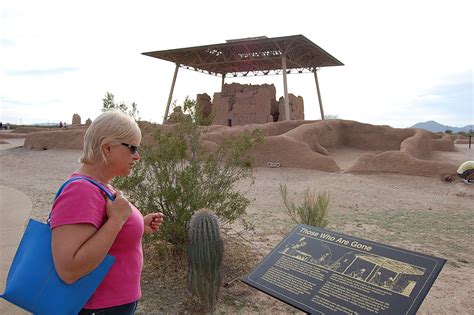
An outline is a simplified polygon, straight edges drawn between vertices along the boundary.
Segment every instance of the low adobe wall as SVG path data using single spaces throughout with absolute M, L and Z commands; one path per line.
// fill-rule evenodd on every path
M 418 159 L 411 156 L 407 152 L 393 151 L 389 151 L 379 154 L 375 154 L 367 153 L 362 155 L 353 166 L 346 170 L 346 172 L 361 172 L 365 173 L 370 172 L 384 172 L 433 177 L 437 177 L 444 174 L 452 174 L 456 172 L 457 166 L 450 163 Z
M 52 128 L 42 127 L 19 127 L 12 130 L 11 133 L 15 133 L 26 134 L 34 132 L 43 131 L 47 131 L 52 130 Z
M 456 137 L 450 136 L 452 135 L 446 135 L 446 134 L 437 139 L 432 139 L 432 148 L 433 150 L 446 151 L 455 151 L 455 145 Z
M 34 149 L 38 149 L 43 150 L 56 148 L 65 149 L 75 149 L 82 150 L 84 142 L 84 136 L 86 128 L 81 129 L 67 130 L 43 131 L 33 132 L 26 135 L 24 147 Z
M 418 129 L 399 129 L 386 126 L 379 126 L 344 120 L 326 120 L 322 121 L 289 121 L 232 127 L 216 126 L 203 127 L 203 139 L 205 147 L 210 151 L 215 150 L 225 139 L 236 137 L 243 132 L 249 132 L 257 128 L 261 130 L 265 138 L 264 143 L 258 145 L 250 152 L 255 158 L 255 166 L 266 166 L 268 162 L 278 162 L 283 167 L 314 169 L 331 172 L 338 172 L 342 171 L 335 161 L 328 153 L 328 149 L 335 151 L 342 146 L 366 150 L 385 151 L 379 154 L 364 154 L 349 168 L 344 172 L 387 172 L 427 176 L 436 176 L 455 173 L 458 165 L 429 160 L 433 150 L 451 151 L 455 150 L 453 137 L 439 135 Z M 24 147 L 37 149 L 65 148 L 70 149 L 82 149 L 86 127 L 74 129 L 32 132 L 26 135 Z M 142 144 L 156 146 L 160 144 L 156 142 L 154 135 L 159 130 L 165 132 L 173 129 L 175 125 L 159 125 L 146 122 L 139 122 L 143 137 Z
M 248 131 L 259 128 L 266 137 L 264 143 L 258 145 L 252 152 L 256 159 L 256 165 L 264 166 L 269 162 L 278 162 L 283 167 L 295 167 L 334 172 L 342 171 L 334 159 L 329 156 L 328 149 L 346 146 L 364 150 L 386 151 L 380 154 L 364 154 L 345 172 L 388 172 L 427 176 L 438 176 L 442 174 L 453 174 L 458 166 L 452 164 L 429 160 L 434 148 L 438 150 L 454 150 L 453 138 L 446 137 L 437 140 L 435 134 L 423 130 L 410 128 L 406 129 L 400 129 L 387 126 L 377 126 L 344 120 L 326 120 L 298 124 L 294 122 L 285 125 L 277 123 L 218 129 L 204 136 L 207 141 L 218 143 L 228 137 L 234 137 L 242 132 Z M 274 132 L 278 135 L 268 135 Z

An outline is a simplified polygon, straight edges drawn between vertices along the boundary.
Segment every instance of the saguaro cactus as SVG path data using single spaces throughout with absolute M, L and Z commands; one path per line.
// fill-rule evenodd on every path
M 196 295 L 200 303 L 207 313 L 214 311 L 219 291 L 222 281 L 223 243 L 220 234 L 219 220 L 214 213 L 206 209 L 201 209 L 192 216 L 189 226 L 188 263 L 188 287 L 192 294 Z

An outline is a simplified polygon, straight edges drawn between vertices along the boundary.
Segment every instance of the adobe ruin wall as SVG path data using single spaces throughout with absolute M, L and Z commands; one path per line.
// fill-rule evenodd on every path
M 213 111 L 214 117 L 212 124 L 216 125 L 233 126 L 239 126 L 253 124 L 263 124 L 268 122 L 285 121 L 284 100 L 282 96 L 277 102 L 276 97 L 276 90 L 273 84 L 252 85 L 248 84 L 230 83 L 232 84 L 225 84 L 222 92 L 215 93 L 212 102 L 209 95 L 205 94 L 197 94 L 197 104 L 201 109 L 205 117 Z M 289 94 L 290 120 L 304 120 L 304 102 L 302 97 Z

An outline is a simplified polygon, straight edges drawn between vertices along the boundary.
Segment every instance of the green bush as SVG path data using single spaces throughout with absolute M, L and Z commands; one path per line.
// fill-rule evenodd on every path
M 180 123 L 176 124 L 169 131 L 159 131 L 154 135 L 158 146 L 145 146 L 140 150 L 141 160 L 135 164 L 133 172 L 130 176 L 116 179 L 113 183 L 116 187 L 125 191 L 131 200 L 144 214 L 154 212 L 162 212 L 165 216 L 165 220 L 158 234 L 164 241 L 174 244 L 183 249 L 187 239 L 187 226 L 196 209 L 205 208 L 211 209 L 219 218 L 223 225 L 244 217 L 249 201 L 243 194 L 234 190 L 234 185 L 239 179 L 252 178 L 252 158 L 248 153 L 256 144 L 263 141 L 262 133 L 257 129 L 249 133 L 244 133 L 234 139 L 228 139 L 211 151 L 205 149 L 202 138 L 202 127 L 197 124 L 203 120 L 199 117 L 195 117 L 199 111 L 187 111 Z M 187 100 L 186 108 L 195 107 L 195 101 Z
M 296 205 L 288 200 L 288 193 L 286 185 L 280 185 L 279 189 L 286 209 L 288 214 L 294 222 L 299 224 L 301 223 L 317 227 L 325 227 L 329 223 L 327 218 L 329 202 L 329 193 L 324 192 L 316 197 L 315 193 L 310 193 L 309 188 L 306 188 L 304 195 L 304 202 L 300 205 Z

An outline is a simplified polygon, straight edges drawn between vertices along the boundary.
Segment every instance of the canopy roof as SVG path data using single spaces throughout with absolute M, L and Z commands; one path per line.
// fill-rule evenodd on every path
M 201 46 L 141 53 L 144 55 L 170 61 L 188 69 L 199 71 L 213 75 L 230 76 L 265 75 L 272 73 L 279 74 L 282 70 L 282 56 L 286 55 L 286 63 L 287 73 L 313 71 L 320 67 L 333 66 L 340 66 L 344 64 L 302 35 L 290 36 L 269 38 L 265 36 L 259 37 L 229 40 L 225 43 Z

